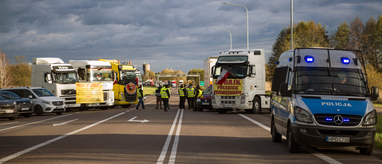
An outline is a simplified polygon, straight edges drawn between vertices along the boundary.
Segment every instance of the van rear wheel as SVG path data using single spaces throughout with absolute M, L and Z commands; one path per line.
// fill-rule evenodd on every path
M 277 129 L 276 131 L 274 120 L 272 119 L 271 125 L 271 129 L 272 141 L 275 142 L 281 142 L 282 136 L 281 134 L 277 132 Z

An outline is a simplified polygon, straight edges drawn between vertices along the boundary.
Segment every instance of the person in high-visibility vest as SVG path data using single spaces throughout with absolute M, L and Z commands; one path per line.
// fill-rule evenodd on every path
M 202 92 L 200 85 L 197 85 L 195 91 L 195 101 L 194 99 L 195 105 L 195 109 L 192 111 L 197 111 L 197 104 L 195 103 L 197 103 L 196 99 L 197 101 L 197 98 L 202 98 L 203 97 Z
M 187 96 L 188 94 L 187 100 L 189 103 L 189 109 L 191 109 L 195 110 L 196 109 L 195 106 L 195 97 L 196 93 L 195 95 L 195 90 L 192 86 L 192 84 L 190 84 L 187 89 Z
M 144 96 L 143 92 L 142 85 L 139 85 L 138 90 L 138 99 L 139 101 L 136 108 L 137 111 L 140 105 L 141 103 L 142 105 L 143 110 L 145 110 L 144 101 L 143 100 Z
M 164 87 L 162 87 L 160 94 L 161 94 L 161 98 L 163 102 L 164 106 L 164 111 L 168 111 L 166 110 L 169 109 L 169 104 L 170 92 L 168 88 L 168 85 L 164 85 Z
M 185 107 L 185 102 L 186 94 L 187 90 L 185 89 L 183 84 L 181 84 L 179 89 L 178 91 L 180 98 L 179 105 L 179 109 L 184 109 Z
M 155 92 L 156 96 L 155 94 L 156 98 L 156 104 L 155 108 L 158 109 L 158 104 L 159 106 L 159 108 L 162 109 L 162 103 L 161 96 L 160 92 L 162 88 L 162 85 L 158 84 L 160 85 L 156 88 Z

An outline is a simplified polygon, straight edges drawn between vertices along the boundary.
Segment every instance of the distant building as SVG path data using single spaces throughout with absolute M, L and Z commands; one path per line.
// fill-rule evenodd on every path
M 146 74 L 146 72 L 150 70 L 150 64 L 149 64 L 146 62 L 144 62 L 143 67 L 143 73 Z

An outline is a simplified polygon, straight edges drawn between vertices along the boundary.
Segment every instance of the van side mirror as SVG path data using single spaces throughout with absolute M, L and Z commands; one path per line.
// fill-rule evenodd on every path
M 280 85 L 280 89 L 279 89 L 281 96 L 286 97 L 291 97 L 291 90 L 288 90 L 288 84 L 286 83 L 281 83 Z
M 32 99 L 34 97 L 32 95 L 28 95 L 28 98 Z
M 379 99 L 379 88 L 377 87 L 372 87 L 371 90 L 371 100 L 374 100 L 372 101 L 377 100 Z

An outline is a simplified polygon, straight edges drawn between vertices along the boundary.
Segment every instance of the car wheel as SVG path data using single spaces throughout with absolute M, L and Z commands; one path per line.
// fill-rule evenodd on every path
M 27 113 L 29 114 L 24 114 L 24 117 L 27 118 L 31 117 L 32 113 Z
M 218 110 L 218 113 L 220 114 L 224 114 L 228 111 L 224 110 Z
M 272 140 L 274 142 L 281 142 L 282 136 L 280 133 L 278 133 L 275 127 L 275 124 L 272 118 L 271 128 Z
M 373 151 L 373 145 L 368 146 L 370 147 L 363 148 L 359 148 L 360 153 L 366 155 L 371 155 Z
M 252 108 L 252 112 L 250 113 L 258 114 L 259 113 L 261 109 L 261 105 L 260 100 L 258 97 L 255 97 L 253 103 L 252 102 L 253 107 Z
M 63 113 L 61 112 L 57 112 L 56 115 L 61 115 Z
M 35 110 L 36 115 L 40 116 L 43 115 L 43 111 L 41 106 L 37 106 L 36 105 Z
M 292 131 L 289 127 L 288 129 L 287 136 L 287 144 L 288 152 L 293 153 L 297 153 L 299 149 L 299 145 L 295 142 Z

